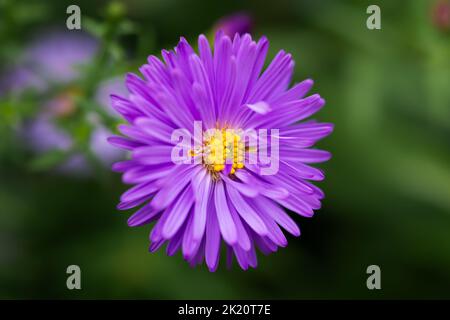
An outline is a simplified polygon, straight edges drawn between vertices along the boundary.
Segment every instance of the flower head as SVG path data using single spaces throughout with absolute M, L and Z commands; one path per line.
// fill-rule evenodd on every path
M 162 50 L 163 61 L 152 55 L 140 69 L 144 80 L 133 74 L 126 75 L 126 84 L 129 91 L 128 97 L 112 95 L 112 105 L 129 123 L 118 128 L 123 135 L 108 138 L 112 144 L 130 151 L 131 159 L 114 164 L 113 169 L 123 173 L 123 181 L 134 186 L 124 193 L 118 206 L 122 210 L 141 206 L 128 220 L 130 227 L 156 222 L 150 234 L 150 249 L 152 253 L 167 242 L 167 254 L 172 255 L 181 249 L 184 258 L 193 266 L 204 261 L 212 272 L 219 264 L 219 252 L 223 239 L 229 263 L 234 255 L 242 268 L 256 267 L 256 248 L 266 254 L 288 245 L 282 228 L 294 236 L 300 236 L 299 228 L 283 207 L 309 218 L 321 206 L 322 191 L 307 180 L 323 180 L 324 173 L 308 164 L 329 160 L 329 152 L 310 148 L 316 141 L 328 135 L 333 129 L 331 124 L 312 121 L 300 122 L 319 110 L 325 102 L 318 94 L 305 97 L 312 85 L 312 80 L 306 80 L 289 88 L 294 63 L 290 54 L 281 50 L 263 72 L 263 67 L 268 48 L 268 41 L 264 36 L 256 43 L 247 33 L 243 36 L 236 34 L 232 39 L 220 31 L 215 37 L 214 54 L 203 34 L 198 39 L 198 55 L 183 37 L 173 51 Z

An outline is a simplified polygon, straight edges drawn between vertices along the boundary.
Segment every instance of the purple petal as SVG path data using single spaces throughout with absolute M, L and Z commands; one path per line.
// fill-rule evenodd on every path
M 193 200 L 192 193 L 190 188 L 186 188 L 177 201 L 167 209 L 170 213 L 163 227 L 162 232 L 162 236 L 167 239 L 171 238 L 178 230 L 181 226 L 185 220 L 190 209 L 193 204 Z
M 194 217 L 193 238 L 199 242 L 202 238 L 205 230 L 208 211 L 209 202 L 211 201 L 210 197 L 212 188 L 212 181 L 210 176 L 207 172 L 202 180 L 199 175 L 194 176 L 193 183 L 194 190 L 196 199 L 194 213 Z
M 281 226 L 290 233 L 295 236 L 300 236 L 300 230 L 297 225 L 282 208 L 280 208 L 277 204 L 270 200 L 261 197 L 257 201 L 252 202 L 260 211 L 264 212 L 273 219 Z
M 280 158 L 286 161 L 291 161 L 307 163 L 316 163 L 328 161 L 331 157 L 331 153 L 327 151 L 314 149 L 294 149 L 280 148 Z
M 108 137 L 107 140 L 110 144 L 116 147 L 128 150 L 132 150 L 137 147 L 143 146 L 144 145 L 140 143 L 129 139 L 118 136 L 110 136 L 112 137 Z
M 207 219 L 206 232 L 206 242 L 205 253 L 206 263 L 210 271 L 215 271 L 217 268 L 219 260 L 220 238 L 220 232 L 217 220 L 215 209 L 213 203 L 210 203 L 209 206 Z
M 261 101 L 251 104 L 245 104 L 244 106 L 259 114 L 263 114 L 262 115 L 266 114 L 272 110 L 270 106 L 267 102 Z
M 194 211 L 192 208 L 191 211 L 188 216 L 188 220 L 184 234 L 182 242 L 182 245 L 183 257 L 188 260 L 192 257 L 196 255 L 198 250 L 201 243 L 201 238 L 200 241 L 196 239 L 193 237 L 194 229 Z
M 228 206 L 225 192 L 225 188 L 223 182 L 219 180 L 215 185 L 214 199 L 216 208 L 217 215 L 219 226 L 222 236 L 227 243 L 232 246 L 237 242 L 237 234 L 236 227 L 234 223 Z
M 155 185 L 153 181 L 149 182 L 147 182 L 139 184 L 129 189 L 129 190 L 122 194 L 121 198 L 120 198 L 122 202 L 131 202 L 141 198 L 144 197 L 148 196 L 152 194 L 159 189 L 159 187 Z
M 135 166 L 135 168 L 128 170 L 123 174 L 122 179 L 123 182 L 129 184 L 135 184 L 152 181 L 162 178 L 168 175 L 173 170 L 174 164 L 158 164 L 160 165 L 147 166 L 149 165 L 143 166 Z
M 230 199 L 237 211 L 240 215 L 255 232 L 261 235 L 267 235 L 268 233 L 267 227 L 257 213 L 250 207 L 246 201 L 240 194 L 237 190 L 230 186 L 227 191 Z
M 158 212 L 154 210 L 147 204 L 137 211 L 129 218 L 127 222 L 130 227 L 134 227 L 149 223 L 150 222 L 155 218 L 157 217 L 158 213 Z
M 191 177 L 199 171 L 194 169 L 187 165 L 179 165 L 174 167 L 171 174 L 167 176 L 164 180 L 164 184 L 159 192 L 155 196 L 152 201 L 151 205 L 156 209 L 162 210 L 172 203 L 190 181 Z
M 155 146 L 147 146 L 135 148 L 132 154 L 134 159 L 138 159 L 141 164 L 150 165 L 155 165 L 165 163 L 172 163 L 171 156 L 172 151 L 174 146 L 162 145 L 157 145 Z

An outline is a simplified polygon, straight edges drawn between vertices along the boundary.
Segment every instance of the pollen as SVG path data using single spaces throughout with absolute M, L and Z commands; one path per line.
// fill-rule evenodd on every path
M 242 141 L 242 138 L 240 134 L 237 130 L 229 129 L 213 129 L 204 133 L 203 138 L 203 145 L 201 150 L 190 150 L 189 155 L 192 157 L 201 155 L 203 160 L 203 164 L 213 175 L 217 177 L 217 174 L 225 171 L 231 175 L 235 174 L 236 170 L 244 168 L 245 145 Z

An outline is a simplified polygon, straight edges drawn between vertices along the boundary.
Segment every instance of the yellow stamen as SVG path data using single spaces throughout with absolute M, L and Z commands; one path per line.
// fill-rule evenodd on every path
M 220 177 L 218 173 L 224 170 L 226 165 L 231 165 L 231 169 L 229 174 L 234 174 L 239 169 L 244 168 L 244 155 L 246 151 L 246 146 L 238 132 L 239 131 L 228 129 L 215 129 L 215 131 L 204 134 L 203 145 L 200 149 L 192 150 L 189 153 L 191 157 L 200 155 L 203 157 L 205 166 L 210 172 L 213 177 L 217 179 Z

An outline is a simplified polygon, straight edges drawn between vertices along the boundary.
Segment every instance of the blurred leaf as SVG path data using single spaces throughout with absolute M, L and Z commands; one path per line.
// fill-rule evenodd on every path
M 111 57 L 114 62 L 118 62 L 123 61 L 125 55 L 124 52 L 123 48 L 118 44 L 117 43 L 113 43 L 109 45 L 108 50 L 109 53 Z
M 53 150 L 41 155 L 40 155 L 35 158 L 30 162 L 29 167 L 32 171 L 42 171 L 50 169 L 60 164 L 67 159 L 70 153 L 66 151 L 58 150 Z
M 104 36 L 106 29 L 105 24 L 99 22 L 89 17 L 83 17 L 83 28 L 85 28 L 87 32 L 93 35 L 98 38 L 102 38 Z
M 134 33 L 137 31 L 137 27 L 136 26 L 132 21 L 128 20 L 123 20 L 125 21 L 121 21 L 118 27 L 118 34 L 120 35 L 124 35 Z

